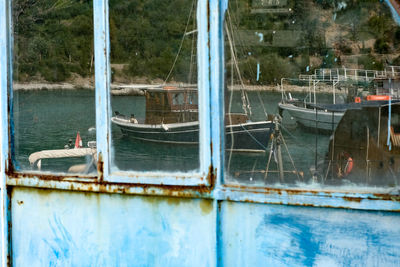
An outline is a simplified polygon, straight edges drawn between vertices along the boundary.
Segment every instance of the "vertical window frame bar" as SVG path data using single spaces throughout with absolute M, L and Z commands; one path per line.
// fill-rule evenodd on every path
M 9 166 L 9 153 L 10 149 L 9 144 L 9 113 L 8 115 L 9 105 L 8 96 L 11 91 L 12 83 L 11 61 L 12 49 L 11 42 L 12 44 L 11 9 L 11 0 L 1 0 L 0 3 L 0 136 L 1 142 L 0 147 L 1 151 L 0 156 L 0 188 L 1 206 L 0 210 L 1 214 L 1 257 L 0 255 L 1 266 L 7 266 L 11 263 L 8 262 L 10 257 L 9 242 L 9 229 L 8 224 L 10 217 L 9 202 L 6 183 L 6 172 Z
M 95 95 L 96 117 L 96 136 L 98 176 L 99 181 L 102 181 L 109 172 L 110 168 L 110 160 L 109 145 L 111 141 L 111 137 L 109 133 L 111 113 L 110 108 L 110 83 L 111 79 L 110 58 L 109 22 L 108 0 L 93 0 L 94 43 L 95 65 Z
M 224 171 L 224 158 L 225 154 L 224 137 L 225 130 L 224 123 L 224 57 L 224 42 L 223 33 L 224 13 L 227 5 L 227 1 L 211 0 L 210 7 L 211 12 L 210 13 L 210 55 L 211 53 L 210 62 L 211 72 L 210 76 L 211 82 L 211 110 L 213 150 L 213 165 L 216 170 L 216 182 L 217 188 L 223 183 Z

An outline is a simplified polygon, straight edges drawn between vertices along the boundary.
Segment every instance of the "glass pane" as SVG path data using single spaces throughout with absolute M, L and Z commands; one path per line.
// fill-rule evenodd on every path
M 16 169 L 24 171 L 39 170 L 45 172 L 79 173 L 84 174 L 96 172 L 94 155 L 96 151 L 95 132 L 94 78 L 92 1 L 37 1 L 15 0 L 13 4 L 14 44 L 13 86 L 14 124 L 15 128 L 14 139 L 14 164 Z
M 316 1 L 308 0 L 296 1 L 230 0 L 225 17 L 225 52 L 226 86 L 225 90 L 226 172 L 228 182 L 262 186 L 312 188 L 349 188 L 353 190 L 368 190 L 394 192 L 393 188 L 398 186 L 400 177 L 400 66 L 400 58 L 397 52 L 400 44 L 400 28 L 393 18 L 387 2 L 371 1 Z
M 194 170 L 199 167 L 199 148 L 198 144 L 199 136 L 196 47 L 197 43 L 196 12 L 196 1 L 175 0 L 171 1 L 141 0 L 137 1 L 110 1 L 111 67 L 112 71 L 111 100 L 113 114 L 111 119 L 112 125 L 112 170 L 159 171 L 185 171 Z

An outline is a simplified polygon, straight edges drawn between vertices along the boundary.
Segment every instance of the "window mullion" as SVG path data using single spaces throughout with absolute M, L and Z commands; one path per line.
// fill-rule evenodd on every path
M 210 171 L 211 159 L 211 134 L 210 130 L 211 126 L 210 107 L 210 82 L 209 75 L 210 71 L 209 58 L 209 38 L 207 29 L 208 29 L 209 22 L 207 14 L 207 9 L 208 1 L 199 1 L 198 4 L 197 14 L 198 34 L 198 74 L 199 107 L 200 137 L 199 141 L 200 145 L 200 170 L 203 175 L 205 175 Z
M 1 206 L 0 210 L 1 214 L 1 220 L 0 224 L 1 228 L 0 232 L 1 244 L 0 242 L 1 254 L 0 258 L 1 266 L 5 266 L 9 265 L 8 259 L 9 259 L 9 237 L 8 219 L 9 221 L 8 197 L 6 185 L 6 171 L 9 160 L 9 118 L 8 109 L 9 105 L 8 100 L 8 93 L 10 90 L 12 83 L 11 66 L 11 27 L 11 1 L 7 0 L 0 1 L 0 140 L 0 162 L 0 186 Z
M 94 43 L 95 65 L 96 115 L 96 129 L 97 155 L 99 178 L 101 181 L 104 175 L 107 176 L 109 172 L 110 160 L 110 156 L 109 149 L 111 141 L 111 136 L 108 134 L 109 130 L 111 111 L 109 88 L 110 84 L 110 50 L 109 31 L 108 0 L 99 0 L 93 2 L 94 28 Z
M 223 171 L 224 143 L 223 137 L 224 133 L 224 104 L 224 93 L 223 55 L 223 33 L 222 29 L 223 21 L 223 8 L 224 4 L 217 0 L 210 0 L 210 48 L 211 83 L 211 97 L 210 101 L 211 109 L 212 132 L 213 160 L 212 164 L 217 173 L 214 174 L 217 176 L 216 183 L 219 186 L 222 182 Z

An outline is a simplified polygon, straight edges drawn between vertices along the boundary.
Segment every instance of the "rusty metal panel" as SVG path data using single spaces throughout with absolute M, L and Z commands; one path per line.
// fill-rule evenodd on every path
M 223 21 L 223 15 L 226 4 L 224 1 L 212 0 L 210 2 L 209 14 L 210 20 L 210 41 L 209 46 L 211 58 L 210 56 L 210 69 L 211 91 L 210 95 L 211 99 L 211 122 L 212 120 L 211 130 L 212 144 L 210 145 L 212 149 L 212 163 L 216 177 L 215 181 L 217 186 L 223 183 L 222 177 L 224 172 L 223 168 L 224 156 L 224 144 L 223 140 L 224 130 L 224 96 L 222 88 L 224 88 L 224 69 L 223 62 L 224 48 L 223 43 L 224 41 L 222 29 Z
M 63 191 L 27 188 L 14 188 L 12 194 L 12 254 L 14 266 L 215 266 L 216 222 L 215 208 L 212 200 L 148 197 L 113 194 L 80 193 Z
M 10 1 L 6 0 L 1 0 L 0 3 L 0 240 L 0 247 L 1 251 L 0 258 L 0 266 L 7 266 L 9 258 L 8 242 L 9 236 L 9 227 L 8 223 L 9 216 L 8 201 L 8 197 L 6 185 L 6 176 L 5 172 L 8 164 L 9 151 L 8 120 L 8 92 L 10 87 L 12 74 L 10 66 L 11 62 L 11 42 L 10 23 L 11 19 L 10 10 Z
M 267 205 L 248 203 L 222 202 L 220 218 L 222 231 L 219 238 L 223 240 L 221 265 L 226 266 L 364 266 L 400 266 L 400 230 L 397 226 L 400 222 L 400 217 L 398 213 L 364 211 L 337 209 L 282 206 L 284 205 Z
M 111 80 L 110 57 L 110 42 L 108 22 L 108 0 L 101 0 L 99 1 L 93 1 L 94 36 L 95 69 L 96 117 L 96 142 L 97 148 L 98 172 L 99 180 L 103 180 L 105 172 L 108 175 L 109 171 L 110 156 L 109 145 L 111 141 L 111 137 L 108 132 L 108 127 L 110 123 L 111 112 L 109 108 L 111 107 L 109 89 Z

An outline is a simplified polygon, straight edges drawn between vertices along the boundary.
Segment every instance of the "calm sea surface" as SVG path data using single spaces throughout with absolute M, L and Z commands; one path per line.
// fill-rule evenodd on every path
M 88 90 L 41 90 L 37 91 L 14 91 L 15 157 L 17 165 L 22 170 L 31 170 L 28 159 L 29 155 L 37 151 L 51 149 L 63 149 L 70 139 L 74 142 L 78 131 L 86 147 L 87 142 L 95 140 L 95 102 L 94 91 Z M 198 146 L 187 146 L 165 145 L 138 141 L 122 135 L 118 127 L 112 126 L 113 154 L 113 167 L 125 170 L 140 170 L 147 171 L 162 170 L 183 171 L 196 169 L 199 165 Z M 307 178 L 311 177 L 309 169 L 315 162 L 323 159 L 328 148 L 329 136 L 311 133 L 297 127 L 288 114 L 284 114 L 283 127 L 283 134 L 290 156 L 283 145 L 284 170 L 290 171 L 294 169 L 290 159 L 291 156 L 296 168 L 304 173 Z M 226 153 L 226 169 L 230 175 L 230 179 L 239 180 L 245 180 L 249 183 L 274 183 L 279 181 L 276 174 L 270 173 L 265 181 L 265 171 L 269 153 L 255 153 Z M 278 113 L 277 104 L 281 98 L 280 93 L 270 92 L 250 92 L 249 97 L 252 104 L 253 121 L 265 119 L 264 110 L 269 114 L 274 114 Z M 145 118 L 145 98 L 138 96 L 113 96 L 112 101 L 112 109 L 126 115 L 134 113 L 137 118 Z M 89 159 L 76 158 L 78 159 L 61 159 L 43 160 L 41 169 L 60 172 L 64 172 L 73 164 L 79 164 Z M 234 92 L 232 111 L 241 111 L 240 93 Z M 293 182 L 299 179 L 295 175 L 288 174 L 285 182 Z M 270 170 L 277 170 L 273 159 L 270 164 Z M 322 96 L 327 102 L 330 96 Z

